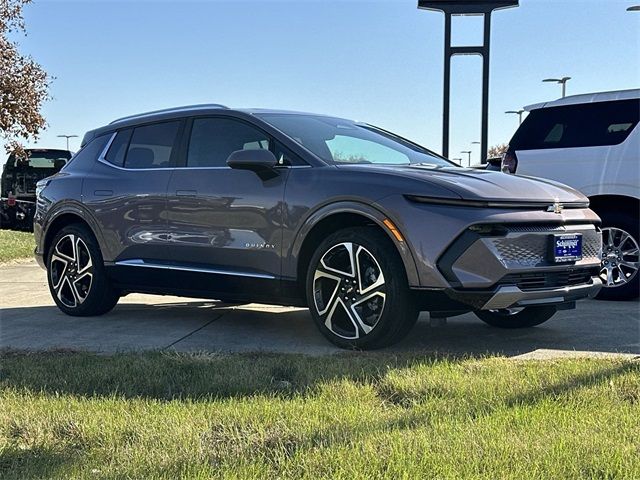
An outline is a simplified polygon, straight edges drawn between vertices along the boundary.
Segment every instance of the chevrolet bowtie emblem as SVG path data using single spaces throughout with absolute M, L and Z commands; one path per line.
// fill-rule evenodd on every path
M 549 212 L 553 212 L 557 214 L 561 214 L 563 210 L 563 205 L 557 201 L 555 202 L 547 208 L 548 213 Z

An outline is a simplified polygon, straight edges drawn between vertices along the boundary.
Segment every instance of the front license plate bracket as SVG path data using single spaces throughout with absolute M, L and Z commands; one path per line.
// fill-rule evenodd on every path
M 550 243 L 550 258 L 553 263 L 562 263 L 575 262 L 582 259 L 582 234 L 555 234 L 551 236 Z

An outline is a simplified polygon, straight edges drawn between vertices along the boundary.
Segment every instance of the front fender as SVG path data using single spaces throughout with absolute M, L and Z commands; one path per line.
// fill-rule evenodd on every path
M 367 204 L 352 200 L 341 200 L 320 206 L 308 214 L 295 234 L 287 256 L 287 265 L 283 270 L 284 275 L 295 279 L 297 275 L 303 244 L 309 233 L 322 221 L 333 215 L 347 213 L 359 215 L 370 220 L 380 227 L 389 237 L 394 244 L 403 262 L 410 286 L 419 285 L 417 269 L 414 258 L 409 245 L 404 241 L 398 241 L 383 222 L 386 218 L 396 223 L 392 216 L 388 215 L 376 204 Z

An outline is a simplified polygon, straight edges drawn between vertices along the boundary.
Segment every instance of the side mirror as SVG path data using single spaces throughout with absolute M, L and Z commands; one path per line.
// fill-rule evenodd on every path
M 243 169 L 255 171 L 259 171 L 270 170 L 277 166 L 277 160 L 275 156 L 271 151 L 264 149 L 248 149 L 244 150 L 238 150 L 231 153 L 227 160 L 227 165 L 232 168 L 239 169 Z

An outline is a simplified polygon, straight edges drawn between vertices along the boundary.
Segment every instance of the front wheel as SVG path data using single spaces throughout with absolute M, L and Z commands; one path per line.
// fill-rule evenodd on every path
M 482 310 L 474 312 L 479 319 L 492 326 L 500 328 L 512 329 L 533 327 L 541 324 L 550 319 L 557 311 L 556 307 L 546 306 L 535 306 L 521 308 L 511 309 L 487 310 Z
M 49 252 L 47 256 L 47 273 L 49 288 L 52 296 L 59 309 L 70 316 L 87 316 L 100 315 L 109 311 L 115 306 L 119 298 L 119 294 L 111 286 L 105 271 L 101 254 L 96 240 L 91 231 L 83 225 L 73 224 L 64 228 L 55 235 Z
M 309 266 L 306 282 L 308 304 L 313 318 L 321 332 L 333 343 L 342 348 L 373 349 L 393 344 L 405 336 L 416 322 L 418 314 L 409 289 L 403 264 L 392 242 L 385 234 L 374 228 L 364 227 L 355 227 L 338 231 L 330 235 L 318 246 Z

